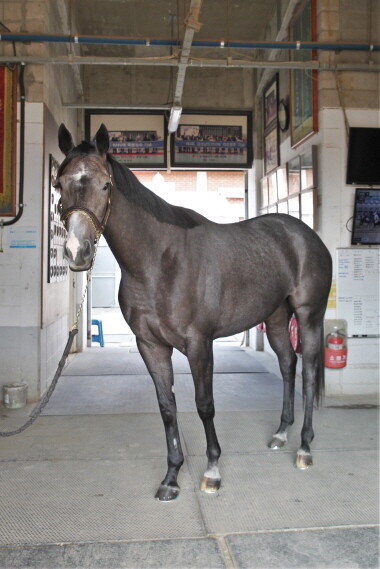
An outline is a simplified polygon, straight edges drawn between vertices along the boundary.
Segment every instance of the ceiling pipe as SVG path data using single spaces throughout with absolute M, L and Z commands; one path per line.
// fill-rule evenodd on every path
M 205 48 L 265 49 L 314 50 L 345 51 L 358 51 L 375 52 L 380 51 L 380 44 L 373 43 L 351 42 L 322 42 L 300 41 L 236 41 L 214 40 L 199 40 L 191 42 L 192 47 Z M 63 43 L 86 44 L 113 45 L 145 46 L 149 47 L 154 46 L 180 47 L 180 43 L 176 40 L 166 39 L 148 39 L 109 36 L 57 34 L 37 34 L 4 32 L 0 34 L 0 41 L 7 41 L 27 43 Z M 197 3 L 203 0 L 192 0 Z
M 188 63 L 188 67 L 201 68 L 223 68 L 240 69 L 269 68 L 273 70 L 278 69 L 309 69 L 319 71 L 345 71 L 380 72 L 380 64 L 368 63 L 322 63 L 316 60 L 304 61 L 284 61 L 254 60 L 250 61 L 246 60 L 220 59 L 200 59 L 189 59 Z M 177 58 L 134 58 L 74 56 L 47 57 L 27 56 L 0 56 L 0 63 L 14 64 L 12 63 L 70 65 L 74 64 L 83 65 L 142 66 L 151 66 L 176 67 L 179 62 Z

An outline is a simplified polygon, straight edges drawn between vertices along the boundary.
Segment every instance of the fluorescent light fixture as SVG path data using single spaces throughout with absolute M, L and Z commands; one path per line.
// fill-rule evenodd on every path
M 170 116 L 168 125 L 168 129 L 169 133 L 173 133 L 177 130 L 182 111 L 182 107 L 178 106 L 173 106 L 170 112 Z

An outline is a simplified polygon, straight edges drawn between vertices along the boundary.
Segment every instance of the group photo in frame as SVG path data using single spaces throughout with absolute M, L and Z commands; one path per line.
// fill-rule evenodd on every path
M 274 77 L 264 90 L 263 99 L 264 144 L 264 173 L 267 174 L 277 167 L 280 163 L 279 150 L 278 112 L 278 73 Z
M 182 112 L 181 118 L 177 131 L 171 135 L 171 167 L 196 167 L 240 169 L 250 167 L 253 159 L 252 142 L 252 117 L 251 112 L 235 112 L 227 113 L 204 111 L 186 111 Z
M 98 109 L 87 109 L 85 115 L 85 134 L 87 139 L 92 141 L 99 127 L 103 123 L 109 132 L 110 142 L 110 152 L 120 162 L 133 169 L 144 169 L 148 168 L 165 169 L 167 165 L 167 152 L 166 135 L 167 127 L 164 111 L 119 111 L 113 111 Z

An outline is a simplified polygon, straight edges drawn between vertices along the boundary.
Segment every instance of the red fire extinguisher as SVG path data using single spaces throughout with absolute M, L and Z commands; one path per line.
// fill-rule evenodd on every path
M 325 367 L 332 368 L 342 368 L 346 366 L 347 360 L 347 350 L 346 346 L 345 337 L 341 330 L 334 329 L 331 333 L 327 335 L 326 339 L 325 354 Z

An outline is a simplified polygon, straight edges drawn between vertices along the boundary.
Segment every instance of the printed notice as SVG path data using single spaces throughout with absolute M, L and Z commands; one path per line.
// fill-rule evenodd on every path
M 337 307 L 338 318 L 343 318 L 347 320 L 348 336 L 376 336 L 380 334 L 379 270 L 380 266 L 380 250 L 362 247 L 346 249 L 338 249 Z
M 37 248 L 37 243 L 38 233 L 36 227 L 11 227 L 9 230 L 9 236 L 8 238 L 9 248 L 16 249 L 25 248 L 29 249 L 33 249 Z

